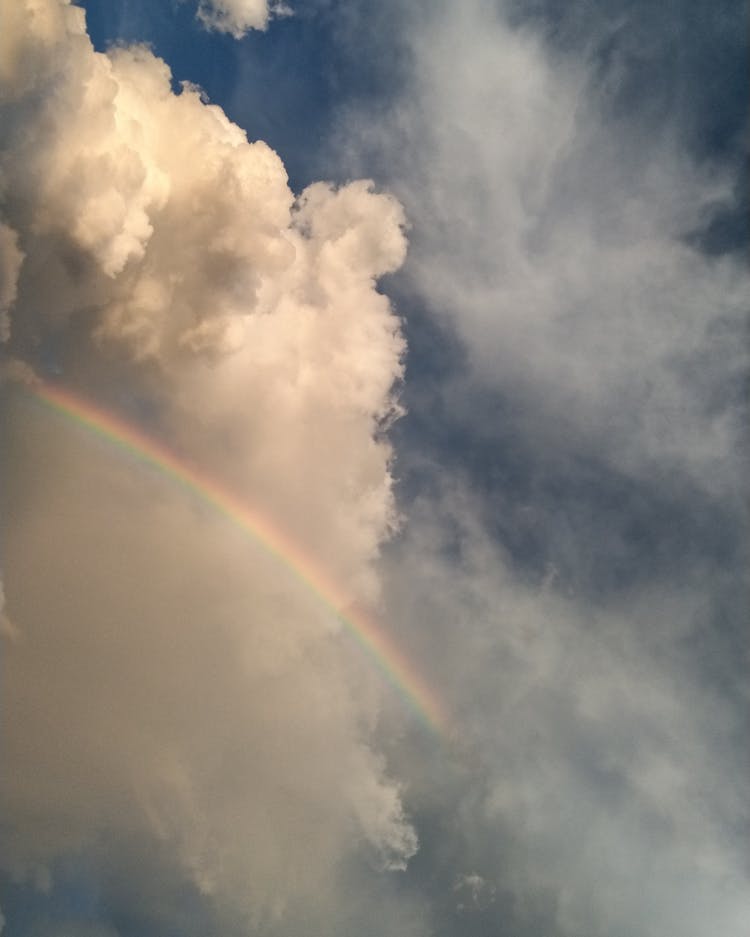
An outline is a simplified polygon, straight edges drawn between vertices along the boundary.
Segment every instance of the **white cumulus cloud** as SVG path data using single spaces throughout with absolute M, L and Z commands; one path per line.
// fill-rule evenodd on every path
M 102 865 L 151 850 L 210 901 L 249 920 L 271 920 L 302 907 L 329 920 L 345 902 L 336 883 L 352 855 L 380 870 L 402 868 L 416 849 L 416 836 L 402 809 L 400 791 L 367 737 L 378 708 L 378 682 L 333 615 L 280 561 L 172 484 L 41 406 L 28 389 L 36 374 L 60 379 L 82 395 L 143 425 L 194 466 L 260 509 L 354 601 L 377 604 L 379 586 L 373 563 L 397 521 L 384 429 L 399 409 L 394 393 L 404 349 L 399 324 L 375 280 L 400 265 L 406 252 L 402 208 L 367 182 L 312 186 L 295 200 L 280 158 L 263 142 L 254 142 L 188 85 L 173 94 L 168 67 L 144 46 L 94 52 L 80 10 L 61 0 L 3 2 L 0 175 L 4 197 L 0 243 L 7 374 L 26 378 L 4 386 L 3 554 L 8 613 L 24 638 L 8 645 L 2 707 L 7 716 L 2 785 L 5 872 L 45 884 L 61 858 L 109 842 Z M 208 22 L 235 30 L 264 24 L 263 4 L 203 6 Z

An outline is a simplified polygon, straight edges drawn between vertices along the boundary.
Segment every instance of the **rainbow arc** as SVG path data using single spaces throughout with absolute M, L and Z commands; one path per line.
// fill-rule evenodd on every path
M 371 616 L 358 609 L 352 610 L 351 602 L 339 585 L 259 507 L 248 503 L 218 481 L 186 461 L 135 425 L 62 386 L 41 382 L 30 388 L 32 396 L 58 414 L 119 449 L 126 451 L 138 461 L 154 468 L 162 475 L 225 518 L 286 567 L 324 606 L 333 611 L 348 632 L 424 722 L 436 733 L 445 734 L 448 729 L 448 720 L 437 696 L 385 628 Z

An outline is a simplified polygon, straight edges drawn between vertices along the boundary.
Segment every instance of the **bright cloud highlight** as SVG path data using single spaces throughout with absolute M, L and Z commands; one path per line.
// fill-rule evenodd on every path
M 267 511 L 356 601 L 377 604 L 378 582 L 372 562 L 397 522 L 384 429 L 399 409 L 394 393 L 404 348 L 398 322 L 375 282 L 405 257 L 404 216 L 398 203 L 365 181 L 338 188 L 319 182 L 294 199 L 280 158 L 265 143 L 255 143 L 188 84 L 175 94 L 167 65 L 142 45 L 94 52 L 79 8 L 49 0 L 3 6 L 3 151 L 2 302 L 6 317 L 6 429 L 11 445 L 4 453 L 4 570 L 8 612 L 20 637 L 7 646 L 5 758 L 14 766 L 2 784 L 5 872 L 45 887 L 53 885 L 58 864 L 107 840 L 114 846 L 105 866 L 151 853 L 176 876 L 240 919 L 270 922 L 304 903 L 313 917 L 345 904 L 336 884 L 347 859 L 357 855 L 376 869 L 401 869 L 416 849 L 416 835 L 404 816 L 399 790 L 367 738 L 378 711 L 378 682 L 326 612 L 284 570 L 167 484 L 36 406 L 24 389 L 38 374 L 70 382 L 83 395 L 129 414 L 195 464 Z M 232 8 L 233 22 L 250 25 L 250 8 Z

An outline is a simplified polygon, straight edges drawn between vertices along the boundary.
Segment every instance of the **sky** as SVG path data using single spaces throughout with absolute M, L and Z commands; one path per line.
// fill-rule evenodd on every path
M 639 0 L 464 0 L 460 3 L 347 0 L 0 0 L 0 647 L 0 933 L 21 937 L 746 937 L 750 917 L 748 409 L 747 10 L 738 0 L 654 4 Z

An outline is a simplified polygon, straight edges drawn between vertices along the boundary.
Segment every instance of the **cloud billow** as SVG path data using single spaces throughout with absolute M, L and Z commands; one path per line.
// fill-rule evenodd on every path
M 4 4 L 1 78 L 3 215 L 0 233 L 4 334 L 4 583 L 7 602 L 4 759 L 2 868 L 12 879 L 55 889 L 59 870 L 80 853 L 96 855 L 103 882 L 115 880 L 112 871 L 149 853 L 166 881 L 182 882 L 225 916 L 260 926 L 306 907 L 311 917 L 345 915 L 346 902 L 336 886 L 347 860 L 359 855 L 373 870 L 401 869 L 416 849 L 416 834 L 404 815 L 400 792 L 369 740 L 379 706 L 378 683 L 335 619 L 281 562 L 143 466 L 42 407 L 32 391 L 37 380 L 58 380 L 156 434 L 187 462 L 270 514 L 303 553 L 313 555 L 354 602 L 378 603 L 375 557 L 397 523 L 384 427 L 398 409 L 394 393 L 404 348 L 397 318 L 374 283 L 404 260 L 404 217 L 399 204 L 364 180 L 338 188 L 319 182 L 294 199 L 280 158 L 262 142 L 253 143 L 190 84 L 173 93 L 168 66 L 143 45 L 94 52 L 79 8 L 57 1 Z M 113 906 L 122 900 L 122 882 L 109 890 Z
M 228 33 L 238 40 L 251 29 L 265 29 L 273 12 L 279 12 L 280 5 L 269 4 L 266 0 L 200 0 L 196 16 L 207 29 Z

